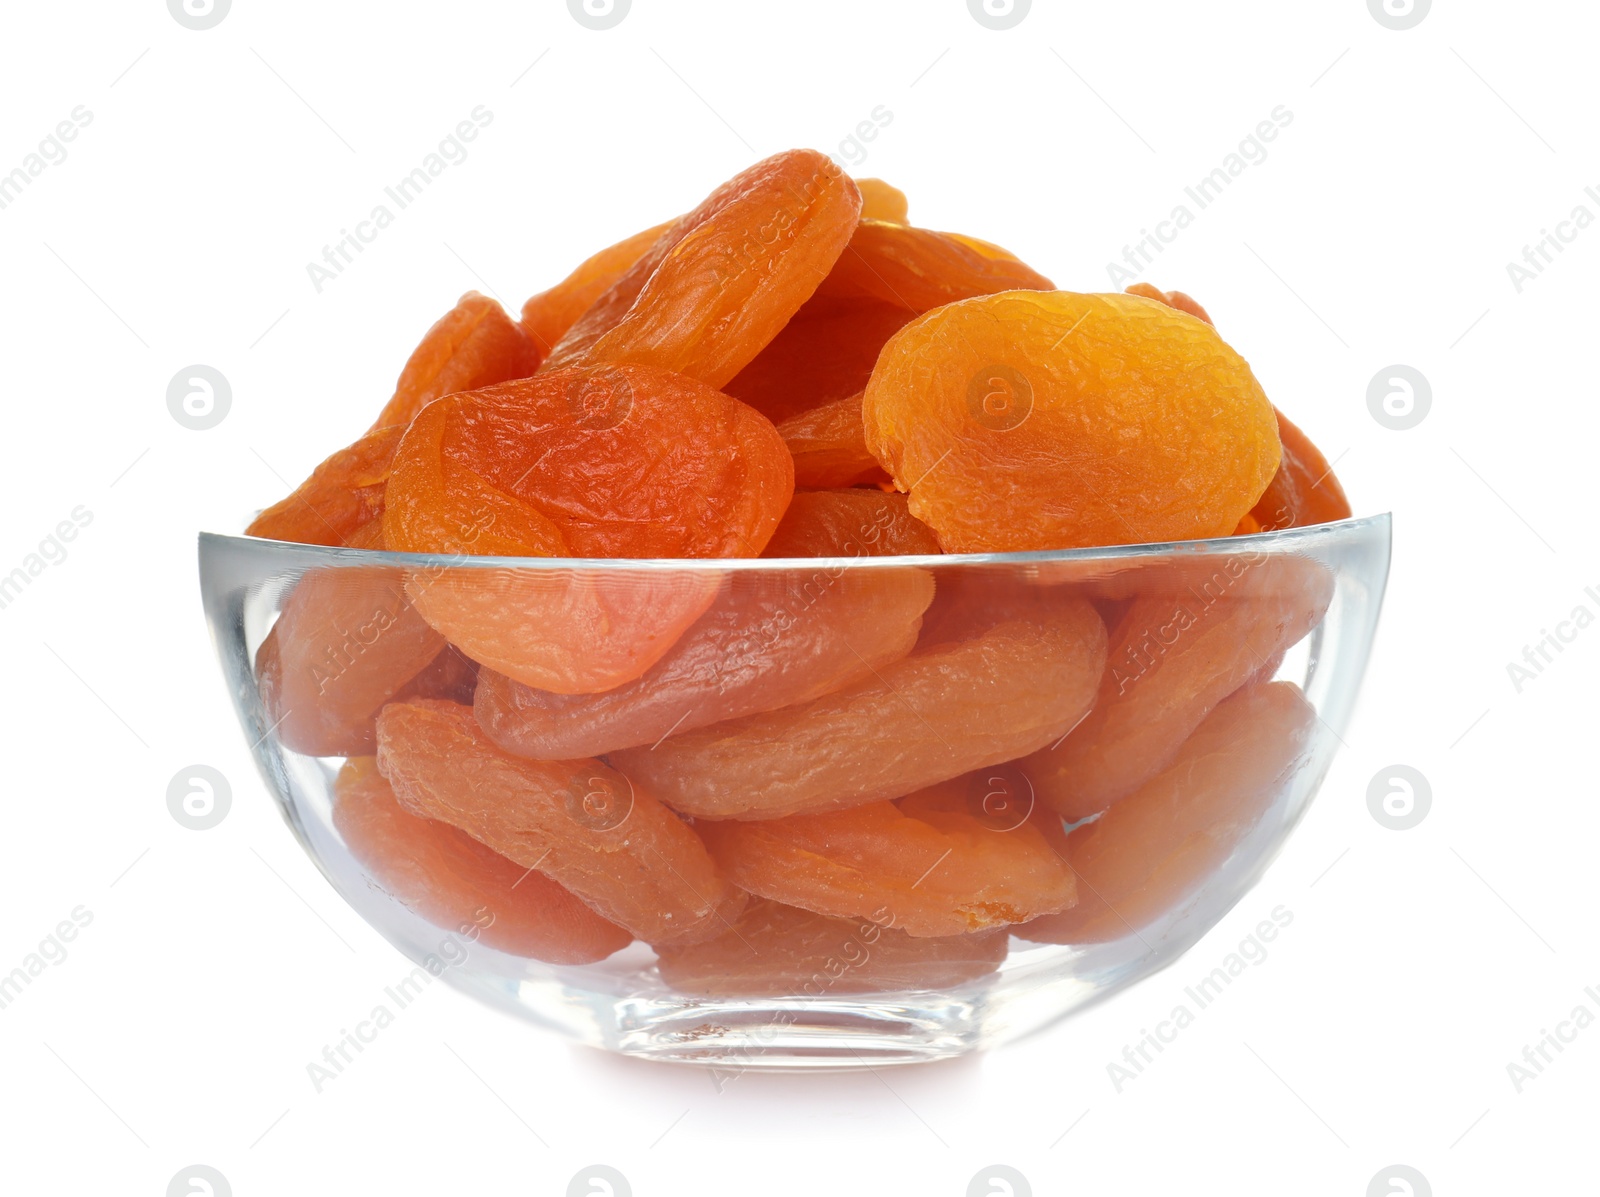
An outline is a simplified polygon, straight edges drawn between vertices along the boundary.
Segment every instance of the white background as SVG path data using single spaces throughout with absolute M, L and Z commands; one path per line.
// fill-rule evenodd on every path
M 0 855 L 0 972 L 11 970 L 78 905 L 94 920 L 0 1017 L 5 1191 L 160 1195 L 182 1165 L 212 1164 L 239 1194 L 559 1193 L 585 1164 L 619 1167 L 637 1193 L 963 1193 L 974 1172 L 997 1161 L 1022 1170 L 1036 1194 L 1170 1192 L 1361 1194 L 1387 1164 L 1419 1168 L 1437 1194 L 1593 1191 L 1600 1027 L 1587 1030 L 1518 1094 L 1505 1067 L 1600 985 L 1595 918 L 1595 628 L 1517 693 L 1506 666 L 1581 603 L 1600 615 L 1595 509 L 1597 225 L 1518 292 L 1505 266 L 1600 186 L 1591 62 L 1600 24 L 1592 4 L 1443 0 L 1412 30 L 1386 29 L 1361 0 L 1043 1 L 1012 31 L 984 29 L 961 0 L 639 1 L 613 30 L 583 28 L 559 0 L 352 3 L 240 0 L 213 30 L 186 30 L 159 0 L 6 5 L 0 37 L 0 173 L 11 170 L 79 104 L 93 120 L 0 216 L 5 466 L 1 574 L 81 505 L 94 520 L 0 617 L 8 797 Z M 1363 703 L 1316 806 L 1261 886 L 1175 969 L 1040 1037 L 978 1059 L 829 1078 L 744 1075 L 719 1093 L 703 1071 L 620 1061 L 563 1044 L 436 985 L 320 1096 L 305 1067 L 410 967 L 334 895 L 282 826 L 249 760 L 203 629 L 193 561 L 197 529 L 231 530 L 367 425 L 420 333 L 467 288 L 490 290 L 514 309 L 594 249 L 683 210 L 757 156 L 809 144 L 909 192 L 915 222 L 1001 241 L 1067 288 L 1108 289 L 1107 265 L 1281 104 L 1294 116 L 1270 148 L 1168 248 L 1148 278 L 1199 295 L 1283 408 L 1333 457 L 1358 513 L 1396 512 L 1395 572 Z M 1277 904 L 1295 916 L 1272 950 L 1121 1094 L 1105 1068 Z M 456 164 L 319 295 L 305 268 L 479 104 L 494 120 Z M 165 810 L 168 779 L 198 761 L 232 779 L 234 809 L 214 831 L 183 830 Z M 233 386 L 230 415 L 209 432 L 184 429 L 166 411 L 167 381 L 193 362 L 217 367 Z M 1394 762 L 1426 774 L 1434 806 L 1416 830 L 1386 831 L 1367 813 L 1367 783 Z M 1432 382 L 1432 411 L 1411 431 L 1387 430 L 1367 410 L 1368 381 L 1400 362 Z M 861 153 L 842 140 L 880 104 L 893 119 Z

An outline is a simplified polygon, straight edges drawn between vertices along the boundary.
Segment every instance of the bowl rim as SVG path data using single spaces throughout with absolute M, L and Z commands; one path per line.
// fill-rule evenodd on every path
M 1289 552 L 1314 549 L 1327 543 L 1354 539 L 1388 543 L 1392 532 L 1392 511 L 1326 523 L 1211 539 L 1019 552 L 783 558 L 675 558 L 667 559 L 475 556 L 464 554 L 428 554 L 304 544 L 249 536 L 200 531 L 197 543 L 202 560 L 219 551 L 244 552 L 291 568 L 385 566 L 407 569 L 572 570 L 615 572 L 709 572 L 836 569 L 1023 567 L 1072 562 L 1133 563 L 1148 558 L 1181 555 L 1211 556 L 1239 552 Z

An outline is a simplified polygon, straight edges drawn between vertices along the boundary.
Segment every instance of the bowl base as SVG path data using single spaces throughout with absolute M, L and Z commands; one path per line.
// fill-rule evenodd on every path
M 898 1001 L 862 999 L 797 1005 L 793 999 L 723 1001 L 709 998 L 701 1001 L 639 999 L 615 1003 L 610 1012 L 615 1022 L 605 1047 L 635 1057 L 743 1070 L 850 1069 L 933 1061 L 959 1056 L 980 1046 L 982 1020 L 976 1003 L 952 1003 L 947 995 L 929 994 L 928 1007 Z

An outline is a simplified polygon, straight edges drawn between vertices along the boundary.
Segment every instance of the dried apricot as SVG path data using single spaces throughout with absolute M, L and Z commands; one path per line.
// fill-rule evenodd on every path
M 511 862 L 451 825 L 412 815 L 401 807 L 371 755 L 349 759 L 334 781 L 332 821 L 351 853 L 375 882 L 426 920 L 507 953 L 558 964 L 580 964 L 601 960 L 631 943 L 633 935 L 598 915 L 553 879 Z
M 837 919 L 765 899 L 753 899 L 730 930 L 703 944 L 661 948 L 657 965 L 663 980 L 678 991 L 714 997 L 799 995 L 816 998 L 849 994 L 944 989 L 993 973 L 1006 956 L 1009 936 L 1001 929 L 944 937 L 914 937 L 865 919 Z
M 394 393 L 374 423 L 373 429 L 408 425 L 426 404 L 447 394 L 529 376 L 537 369 L 542 352 L 507 315 L 499 303 L 476 292 L 467 292 L 452 311 L 445 315 L 429 330 L 404 367 Z
M 1073 830 L 1065 842 L 1065 859 L 1080 879 L 1079 902 L 1073 909 L 1028 923 L 1013 933 L 1030 940 L 1054 943 L 1102 943 L 1142 930 L 1179 905 L 1222 864 L 1282 794 L 1308 759 L 1315 740 L 1316 713 L 1293 683 L 1275 682 L 1243 689 L 1218 706 L 1193 733 L 1165 769 L 1094 822 Z
M 589 257 L 560 283 L 527 299 L 521 313 L 521 326 L 543 356 L 547 356 L 576 321 L 639 260 L 674 223 L 669 221 L 638 233 Z
M 794 462 L 796 486 L 808 488 L 848 487 L 865 483 L 889 483 L 889 478 L 876 459 L 866 448 L 862 418 L 862 394 L 858 392 L 845 398 L 828 402 L 793 416 L 778 425 L 778 432 L 789 449 Z
M 813 701 L 671 737 L 652 748 L 613 753 L 613 762 L 679 812 L 706 819 L 762 819 L 857 806 L 894 797 L 966 772 L 1019 757 L 1055 741 L 1079 721 L 1092 702 L 1104 662 L 1105 632 L 1097 613 L 1082 601 L 1066 601 L 1046 619 L 1004 622 L 973 641 L 921 651 L 876 671 L 872 678 Z
M 446 645 L 443 637 L 423 620 L 405 595 L 403 574 L 396 569 L 364 568 L 314 570 L 304 576 L 285 600 L 280 617 L 257 651 L 256 675 L 265 713 L 281 744 L 294 751 L 317 756 L 354 755 L 373 751 L 377 710 L 434 662 Z
M 442 699 L 457 703 L 471 704 L 476 689 L 479 671 L 477 663 L 469 659 L 454 646 L 447 644 L 434 660 L 395 694 L 393 701 L 404 701 L 421 698 Z
M 642 366 L 598 366 L 546 373 L 516 383 L 455 395 L 430 405 L 412 424 L 396 456 L 383 519 L 386 542 L 397 551 L 483 555 L 660 558 L 756 555 L 769 539 L 792 494 L 792 463 L 773 427 L 752 409 L 684 376 Z M 632 681 L 654 664 L 714 600 L 721 579 L 713 571 L 623 574 L 591 571 L 453 569 L 445 565 L 414 574 L 409 589 L 422 615 L 475 660 L 531 686 L 563 693 L 594 692 Z
M 938 554 L 940 550 L 932 531 L 909 514 L 905 496 L 869 489 L 797 492 L 762 555 L 769 558 L 849 557 Z
M 1272 408 L 1246 363 L 1207 325 L 1161 304 L 1135 296 L 1016 291 L 947 305 L 914 321 L 888 342 L 863 398 L 867 446 L 909 495 L 911 512 L 934 528 L 946 552 L 1033 550 L 1227 536 L 1260 497 L 1278 466 L 1279 446 Z
M 1186 588 L 1148 589 L 1131 603 L 1111 633 L 1107 667 L 1093 711 L 1057 745 L 1040 751 L 1023 763 L 1042 799 L 1071 821 L 1106 809 L 1137 789 L 1167 765 L 1187 737 L 1216 705 L 1260 672 L 1263 665 L 1303 638 L 1322 618 L 1332 597 L 1332 574 L 1315 560 L 1287 555 L 1237 554 L 1190 571 Z
M 829 276 L 817 290 L 818 299 L 872 299 L 898 307 L 904 313 L 919 314 L 959 300 L 1013 290 L 1051 291 L 1054 284 L 1003 249 L 975 239 L 889 222 L 862 219 Z
M 373 430 L 320 463 L 309 477 L 287 497 L 260 512 L 246 529 L 246 535 L 305 544 L 342 546 L 382 513 L 386 483 L 395 451 L 405 430 L 400 426 Z
M 1188 314 L 1214 326 L 1214 321 L 1202 305 L 1182 291 L 1162 291 L 1148 283 L 1137 283 L 1125 288 L 1125 293 L 1151 299 Z
M 707 823 L 699 827 L 704 840 L 730 881 L 752 893 L 833 917 L 864 918 L 915 937 L 957 935 L 1020 922 L 1067 909 L 1077 897 L 1073 876 L 1037 829 L 1026 822 L 1001 831 L 970 811 L 967 784 L 958 780 L 895 802 L 876 802 L 850 809 L 748 822 Z
M 862 201 L 854 182 L 824 155 L 810 150 L 792 150 L 768 158 L 731 179 L 672 227 L 578 319 L 550 354 L 548 368 L 601 363 L 630 363 L 668 368 L 719 388 L 735 377 L 800 309 L 838 258 L 856 226 Z
M 684 822 L 621 774 L 596 760 L 532 761 L 502 752 L 478 728 L 471 708 L 438 700 L 386 705 L 378 720 L 378 763 L 403 807 L 413 814 L 451 824 L 509 860 L 552 877 L 604 917 L 652 943 L 689 942 L 717 935 L 743 906 L 744 895 L 720 877 L 700 841 Z
M 720 598 L 648 672 L 631 682 L 599 694 L 567 696 L 534 689 L 488 670 L 482 673 L 474 702 L 478 721 L 488 735 L 505 750 L 539 759 L 588 756 L 656 742 L 665 736 L 809 700 L 872 676 L 875 670 L 907 655 L 916 643 L 922 615 L 933 595 L 932 577 L 916 570 L 874 571 L 850 570 L 831 573 L 737 573 Z
M 862 199 L 861 220 L 878 220 L 901 224 L 907 224 L 908 202 L 904 193 L 881 179 L 869 177 L 855 180 Z
M 859 395 L 866 386 L 883 345 L 911 319 L 912 314 L 899 305 L 872 299 L 810 301 L 746 368 L 724 388 L 727 393 L 746 402 L 779 424 L 827 403 Z
M 382 513 L 385 485 L 396 448 L 407 425 L 428 402 L 454 391 L 473 389 L 533 374 L 539 362 L 539 352 L 496 302 L 471 291 L 430 329 L 405 365 L 394 393 L 370 431 L 355 443 L 327 458 L 291 495 L 261 512 L 247 529 L 247 535 L 308 544 L 347 545 L 357 529 Z
M 1237 536 L 1346 519 L 1353 513 L 1342 488 L 1323 454 L 1295 424 L 1274 408 L 1282 451 L 1280 466 L 1260 499 L 1234 530 Z M 1213 325 L 1213 319 L 1195 299 L 1180 291 L 1162 292 L 1147 282 L 1125 288 L 1128 293 L 1155 299 Z
M 1276 415 L 1282 450 L 1282 463 L 1262 496 L 1246 518 L 1255 522 L 1253 530 L 1270 531 L 1335 521 L 1351 517 L 1352 511 L 1342 487 L 1325 457 L 1303 432 L 1279 410 Z

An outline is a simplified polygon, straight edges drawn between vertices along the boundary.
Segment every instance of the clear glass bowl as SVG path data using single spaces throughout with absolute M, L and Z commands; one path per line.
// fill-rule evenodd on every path
M 404 955 L 454 986 L 585 1043 L 648 1058 L 758 1067 L 871 1065 L 943 1058 L 1019 1038 L 1175 962 L 1255 884 L 1315 795 L 1352 708 L 1374 636 L 1389 565 L 1388 515 L 1207 542 L 1000 555 L 786 560 L 609 561 L 427 557 L 201 534 L 198 550 L 205 611 L 244 734 L 292 830 L 335 889 Z M 376 713 L 389 701 L 453 717 L 526 755 L 563 758 L 557 767 L 474 747 L 476 763 L 411 749 L 399 714 L 385 715 L 386 771 L 448 795 L 442 813 L 513 860 L 496 860 L 457 831 L 373 808 L 360 820 L 335 778 L 378 785 Z M 748 818 L 862 801 L 892 799 L 950 778 L 904 806 L 933 845 L 861 844 L 814 820 L 802 849 L 773 859 Z M 712 842 L 718 862 L 693 885 L 669 859 L 627 857 L 660 836 Z M 728 876 L 775 899 L 823 889 L 834 922 L 740 895 Z M 567 688 L 595 688 L 661 657 L 641 678 L 604 694 L 560 695 L 491 675 L 489 667 Z M 582 893 L 587 903 L 540 925 L 546 871 Z M 653 928 L 602 959 L 567 964 L 626 942 L 627 932 L 595 932 L 589 905 Z M 1039 883 L 1039 844 L 1070 865 L 1076 900 Z M 512 888 L 543 866 L 499 922 L 493 887 Z M 1034 637 L 1038 627 L 1076 628 L 1074 643 Z M 394 837 L 395 820 L 449 843 Z M 584 873 L 595 858 L 619 861 L 613 874 Z M 624 846 L 620 858 L 587 855 L 596 845 Z M 832 679 L 853 697 L 815 696 Z M 566 768 L 570 786 L 537 781 Z M 978 931 L 952 936 L 951 918 Z

